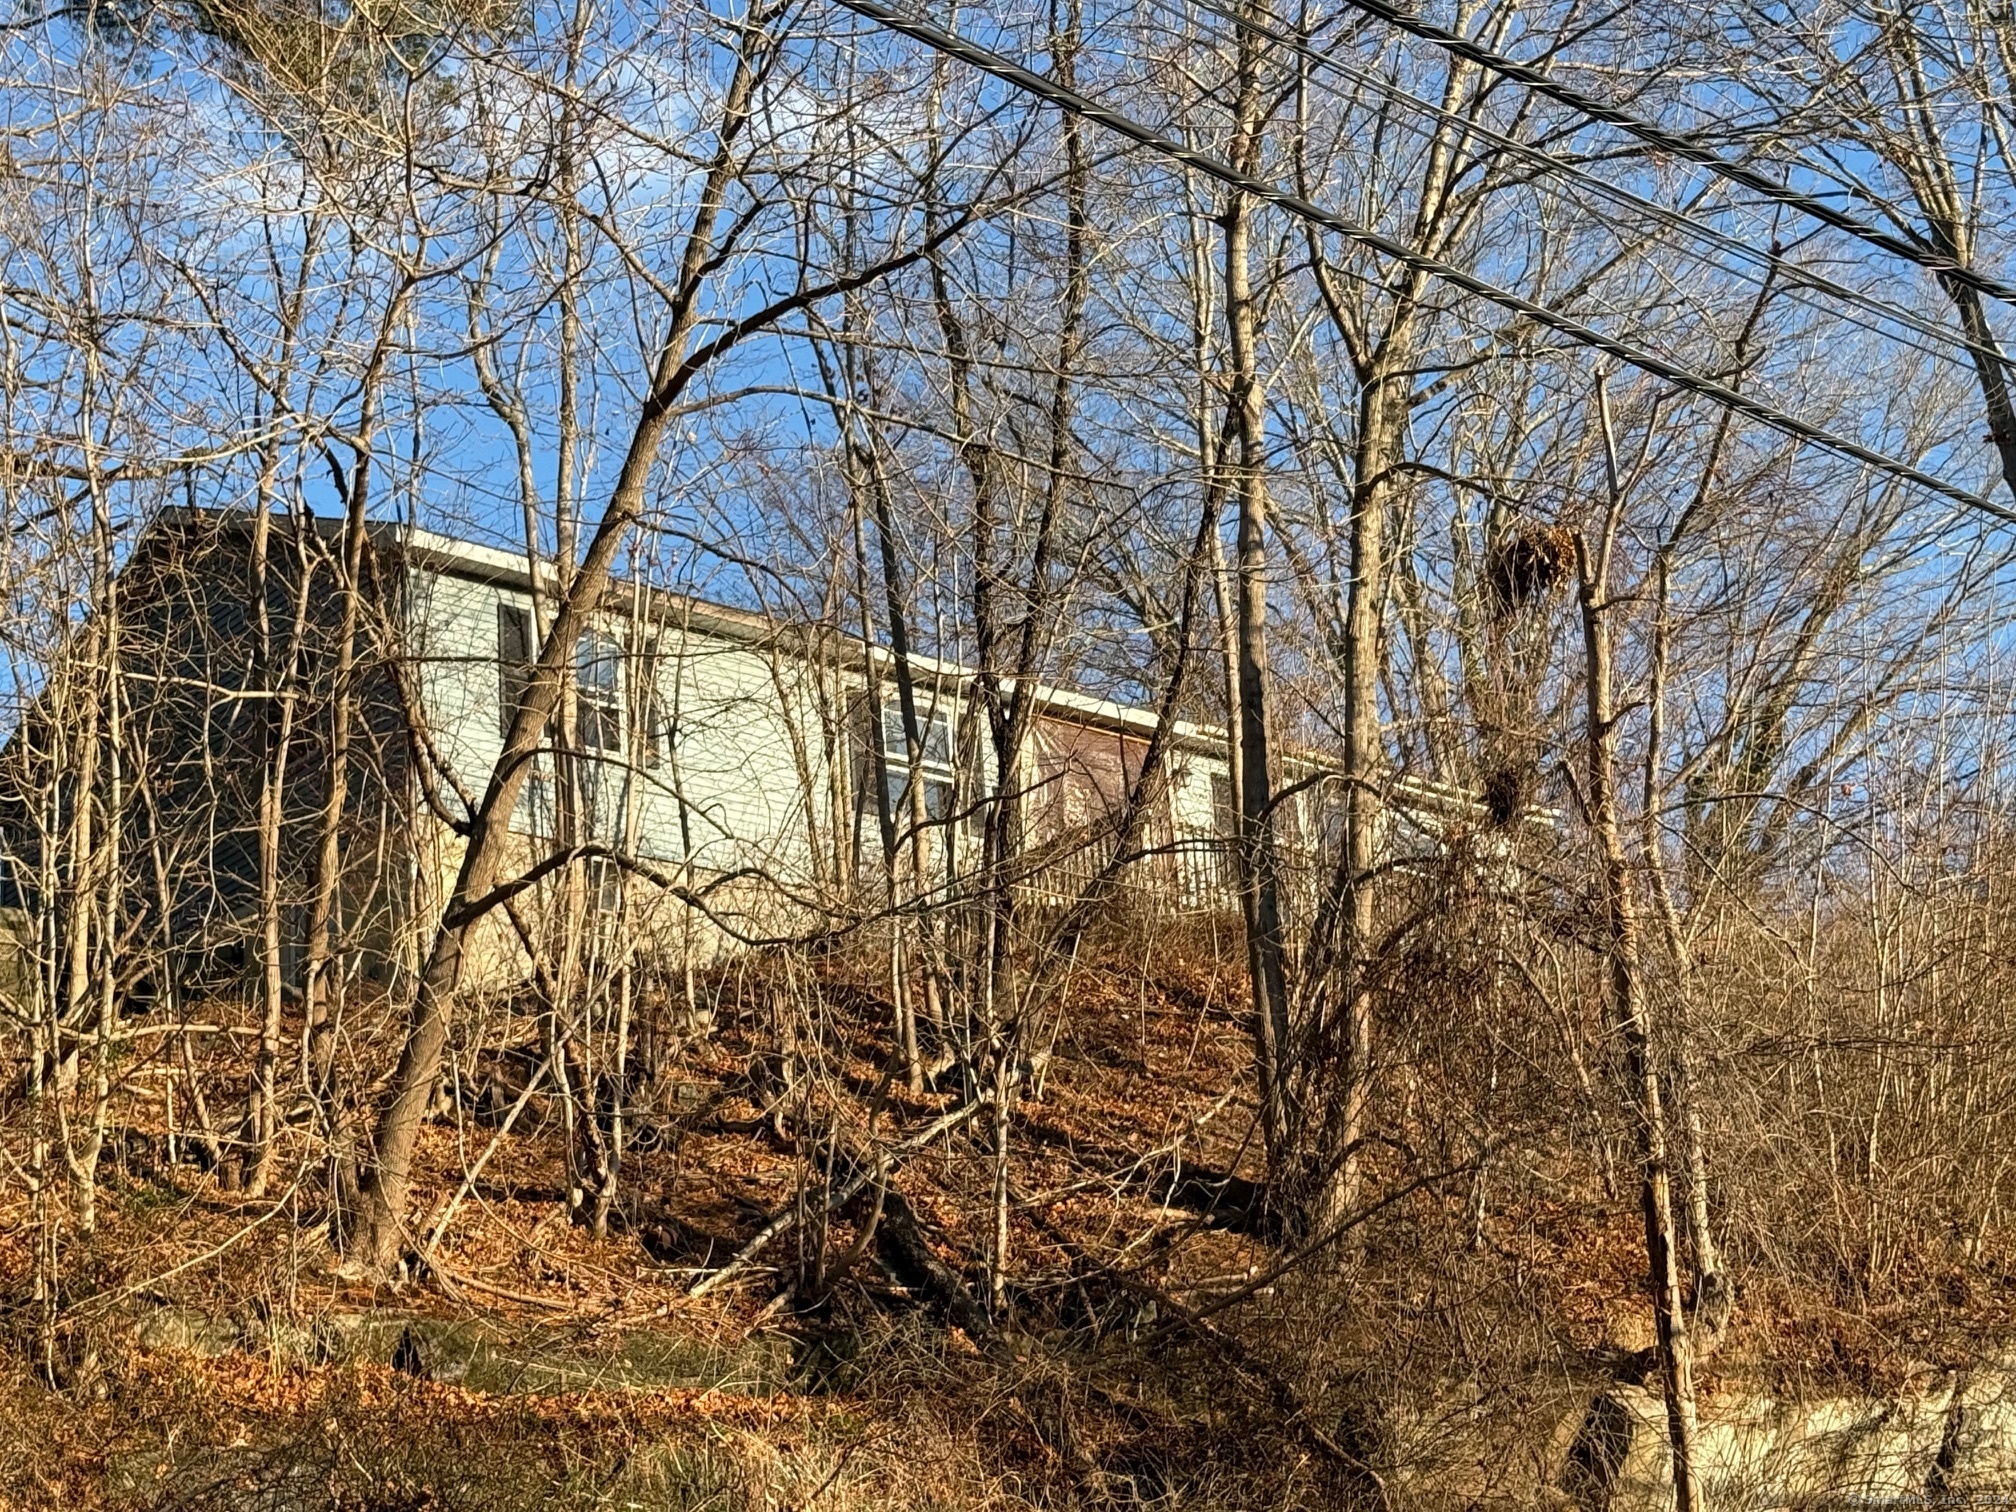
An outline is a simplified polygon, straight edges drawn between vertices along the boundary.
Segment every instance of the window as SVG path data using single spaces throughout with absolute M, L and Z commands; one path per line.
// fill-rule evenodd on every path
M 1238 818 L 1235 796 L 1229 774 L 1210 773 L 1210 785 L 1214 828 L 1220 838 L 1233 838 L 1237 835 Z
M 619 864 L 608 856 L 590 856 L 585 862 L 586 895 L 593 906 L 601 913 L 612 914 L 620 911 L 623 895 L 624 874 Z
M 613 642 L 590 633 L 582 635 L 577 643 L 577 731 L 580 747 L 586 751 L 621 752 L 624 745 L 620 687 L 620 649 Z
M 675 734 L 675 726 L 655 688 L 645 696 L 644 763 L 647 769 L 656 769 L 670 762 Z
M 516 713 L 524 701 L 529 683 L 529 672 L 534 653 L 530 612 L 524 607 L 500 601 L 497 608 L 499 733 L 507 735 Z
M 674 731 L 673 719 L 660 693 L 657 671 L 660 663 L 660 646 L 654 641 L 648 643 L 643 658 L 633 669 L 633 699 L 641 706 L 642 728 L 642 761 L 646 769 L 656 769 L 670 762 L 673 749 Z
M 519 792 L 511 823 L 514 832 L 549 840 L 556 834 L 552 786 L 547 775 L 535 766 L 528 774 Z
M 917 764 L 926 818 L 943 822 L 952 814 L 954 791 L 950 715 L 940 712 L 919 715 L 923 747 Z M 911 765 L 911 751 L 900 703 L 891 702 L 882 708 L 882 726 L 885 757 L 885 789 L 889 797 L 891 812 L 900 826 L 910 817 L 909 781 Z

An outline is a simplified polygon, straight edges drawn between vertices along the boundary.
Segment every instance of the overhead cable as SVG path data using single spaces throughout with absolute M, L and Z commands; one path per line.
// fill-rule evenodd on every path
M 1462 35 L 1430 23 L 1386 0 L 1343 0 L 1348 5 L 1437 46 L 1647 143 L 1705 168 L 1711 172 L 1943 277 L 2009 303 L 2016 303 L 2016 288 L 1932 249 L 1886 231 L 1825 201 L 1747 165 L 1732 162 L 1692 136 L 1663 128 L 1555 79 L 1543 69 L 1505 56 Z
M 1550 152 L 1475 121 L 1342 60 L 1298 36 L 1243 15 L 1219 0 L 1146 0 L 1150 6 L 1181 16 L 1193 9 L 1215 16 L 1291 51 L 1320 68 L 1379 93 L 1400 106 L 1431 117 L 1651 218 L 1752 264 L 1778 269 L 1788 281 L 1788 294 L 1809 309 L 1826 309 L 1797 295 L 1801 288 L 1867 311 L 1879 321 L 1888 322 L 1978 358 L 2001 362 L 2004 354 L 1969 340 L 1965 333 L 1896 304 L 1856 290 L 1774 252 L 1760 249 L 1679 209 L 1663 205 L 1597 175 Z M 1849 324 L 1928 356 L 1953 361 L 1952 354 L 1911 341 L 1870 322 L 1830 311 Z
M 1244 173 L 1214 155 L 1186 146 L 1125 114 L 1030 70 L 990 49 L 879 0 L 836 0 L 843 8 L 998 79 L 1016 89 L 1102 127 L 1253 198 L 1321 226 L 1454 287 L 1531 319 L 1537 324 L 1787 435 L 1893 476 L 2006 523 L 2016 524 L 2016 512 L 1968 489 L 1767 404 L 1728 385 L 1591 327 L 1574 317 L 1496 285 L 1474 273 L 1431 256 L 1280 187 Z

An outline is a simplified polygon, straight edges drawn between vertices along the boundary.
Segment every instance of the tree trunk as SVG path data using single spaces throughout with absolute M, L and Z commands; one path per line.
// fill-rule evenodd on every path
M 1364 385 L 1350 534 L 1352 571 L 1344 631 L 1344 771 L 1346 832 L 1336 926 L 1342 933 L 1343 1010 L 1341 1024 L 1317 1025 L 1311 1030 L 1340 1049 L 1341 1083 L 1325 1102 L 1329 1109 L 1308 1222 L 1312 1231 L 1326 1231 L 1357 1205 L 1361 1179 L 1360 1153 L 1370 1095 L 1374 1031 L 1373 946 L 1376 930 L 1376 876 L 1382 808 L 1383 731 L 1379 695 L 1385 660 L 1385 602 L 1387 594 L 1387 528 L 1393 471 L 1405 435 L 1411 374 L 1404 361 L 1395 373 L 1395 359 L 1411 358 L 1410 326 L 1404 315 L 1382 348 L 1380 372 Z
M 1697 1431 L 1691 1350 L 1675 1238 L 1667 1128 L 1640 960 L 1640 929 L 1619 816 L 1613 658 L 1607 614 L 1610 558 L 1622 505 L 1607 405 L 1599 386 L 1598 399 L 1610 461 L 1611 506 L 1598 543 L 1578 536 L 1579 599 L 1585 654 L 1586 803 L 1599 854 L 1605 922 L 1605 1004 L 1609 1023 L 1623 1048 L 1627 1100 L 1633 1113 L 1641 1166 L 1641 1202 L 1656 1330 L 1656 1349 L 1664 1390 L 1677 1512 L 1702 1512 L 1695 1456 Z
M 1228 358 L 1228 402 L 1234 417 L 1237 451 L 1232 480 L 1237 509 L 1234 637 L 1238 670 L 1236 711 L 1241 778 L 1237 795 L 1239 868 L 1256 1036 L 1263 1131 L 1272 1178 L 1286 1177 L 1299 1121 L 1292 1108 L 1289 1063 L 1292 1044 L 1273 802 L 1267 629 L 1268 499 L 1266 483 L 1264 391 L 1259 374 L 1259 311 L 1250 270 L 1255 206 L 1246 194 L 1232 191 L 1221 216 Z M 1262 156 L 1261 44 L 1253 30 L 1240 30 L 1231 161 L 1242 173 L 1254 174 Z M 1265 5 L 1252 7 L 1265 20 Z
M 403 1237 L 413 1157 L 446 1046 L 470 931 L 491 905 L 490 896 L 509 854 L 509 821 L 559 696 L 578 637 L 593 623 L 619 551 L 648 504 L 651 476 L 678 401 L 711 356 L 725 350 L 733 332 L 696 351 L 689 348 L 700 317 L 698 298 L 717 254 L 715 230 L 737 171 L 736 144 L 747 122 L 759 72 L 771 49 L 760 6 L 745 17 L 735 68 L 721 104 L 715 148 L 683 247 L 671 319 L 605 511 L 559 606 L 482 797 L 473 810 L 461 863 L 415 987 L 409 1028 L 374 1140 L 374 1162 L 360 1193 L 363 1213 L 352 1262 L 366 1270 L 385 1271 L 397 1260 Z M 801 294 L 774 307 L 775 317 L 810 300 Z

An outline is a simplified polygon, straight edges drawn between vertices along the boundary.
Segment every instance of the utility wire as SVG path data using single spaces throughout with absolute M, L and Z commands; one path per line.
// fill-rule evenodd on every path
M 1756 169 L 1729 160 L 1691 136 L 1665 129 L 1559 81 L 1542 69 L 1504 56 L 1470 39 L 1412 15 L 1389 0 L 1343 0 L 1352 7 L 1514 81 L 1598 121 L 1616 127 L 1646 143 L 1707 168 L 1711 172 L 1952 281 L 1959 282 L 2005 302 L 2016 303 L 2016 288 L 1922 245 L 1893 234 Z
M 1344 61 L 1300 37 L 1241 14 L 1214 0 L 1145 0 L 1150 6 L 1183 17 L 1191 8 L 1215 16 L 1293 52 L 1322 69 L 1377 92 L 1402 107 L 1436 119 L 1530 163 L 1594 191 L 1679 232 L 1699 239 L 1755 266 L 1777 269 L 1788 281 L 1787 295 L 1801 304 L 1935 359 L 1953 361 L 1955 355 L 1905 338 L 1869 320 L 1857 319 L 1798 295 L 1801 288 L 1867 311 L 1875 318 L 1997 363 L 2007 360 L 2002 353 L 1971 341 L 1964 333 L 1899 305 L 1851 288 L 1776 253 L 1762 250 L 1681 210 L 1658 203 L 1549 152 L 1473 120 Z M 1697 261 L 1710 262 L 1709 256 L 1696 251 Z
M 1242 193 L 1332 231 L 1461 290 L 1506 308 L 1571 339 L 1785 434 L 1906 481 L 2006 523 L 2016 524 L 2016 512 L 1968 489 L 1764 403 L 1732 387 L 1590 327 L 1574 317 L 1500 287 L 1479 276 L 1356 223 L 1312 201 L 1244 173 L 1214 155 L 1191 148 L 1087 96 L 1036 73 L 983 46 L 879 0 L 835 0 L 853 13 L 975 68 L 1057 108 L 1079 116 Z

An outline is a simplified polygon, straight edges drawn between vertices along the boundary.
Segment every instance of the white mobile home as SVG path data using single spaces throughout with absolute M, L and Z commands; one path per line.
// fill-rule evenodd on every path
M 411 964 L 456 872 L 467 805 L 487 784 L 547 617 L 553 586 L 523 554 L 390 525 L 373 525 L 363 549 L 363 606 L 347 687 L 334 688 L 343 626 L 335 523 L 185 510 L 161 517 L 139 542 L 122 575 L 124 666 L 143 699 L 130 723 L 149 801 L 135 843 L 146 847 L 172 938 L 198 942 L 214 971 L 244 970 L 256 953 L 254 929 L 279 927 L 296 961 L 315 917 L 381 975 Z M 972 883 L 984 786 L 972 672 L 916 658 L 905 668 L 848 633 L 618 581 L 574 650 L 570 693 L 512 817 L 521 868 L 567 879 L 591 905 L 621 905 L 626 929 L 676 929 L 687 946 L 814 933 L 879 906 L 900 866 L 911 889 L 954 900 Z M 1113 857 L 1115 822 L 1139 773 L 1157 719 L 1147 710 L 1044 687 L 1020 770 L 1028 861 L 1017 882 L 1036 905 L 1069 898 Z M 1232 908 L 1229 786 L 1222 731 L 1176 725 L 1120 877 L 1123 891 L 1156 910 Z M 1435 849 L 1478 805 L 1424 783 L 1399 793 L 1395 850 Z M 480 979 L 523 973 L 522 933 L 545 890 L 486 920 L 470 965 Z M 328 817 L 330 752 L 341 745 L 347 769 L 335 914 L 308 886 Z M 1320 854 L 1336 785 L 1317 782 L 1296 799 L 1285 829 Z M 17 793 L 37 792 L 34 763 L 58 759 L 29 719 L 11 747 Z M 48 831 L 21 800 L 6 817 L 12 851 L 33 869 Z M 1296 775 L 1321 775 L 1320 761 L 1296 757 Z M 898 696 L 901 679 L 914 689 L 909 719 Z

